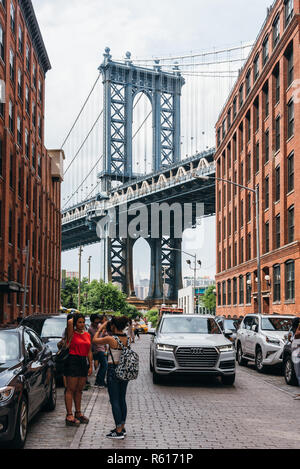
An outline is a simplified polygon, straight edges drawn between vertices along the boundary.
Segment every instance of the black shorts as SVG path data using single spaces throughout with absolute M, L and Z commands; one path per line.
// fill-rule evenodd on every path
M 64 376 L 69 377 L 86 377 L 88 376 L 88 372 L 89 366 L 87 361 L 87 357 L 85 357 L 74 355 L 69 355 L 69 356 L 66 360 L 64 366 Z

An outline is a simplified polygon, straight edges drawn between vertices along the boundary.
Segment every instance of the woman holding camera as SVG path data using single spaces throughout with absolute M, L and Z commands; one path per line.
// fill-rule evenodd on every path
M 120 359 L 122 350 L 114 336 L 118 337 L 124 347 L 128 346 L 130 339 L 124 332 L 127 326 L 129 321 L 127 317 L 123 316 L 124 317 L 113 317 L 110 322 L 106 322 L 100 326 L 93 339 L 93 343 L 97 345 L 109 345 L 107 383 L 109 396 L 116 428 L 106 435 L 106 437 L 112 439 L 123 439 L 126 435 L 126 431 L 125 427 L 127 415 L 126 393 L 128 385 L 128 381 L 122 381 L 117 378 L 115 371 Z M 100 335 L 106 332 L 111 335 L 101 338 Z
M 81 411 L 81 406 L 82 392 L 86 384 L 87 379 L 92 373 L 92 364 L 93 358 L 91 348 L 91 339 L 90 335 L 85 329 L 85 317 L 81 314 L 74 314 L 73 318 L 69 319 L 67 323 L 67 342 L 70 344 L 69 349 L 69 355 L 65 364 L 64 375 L 66 378 L 66 384 L 65 401 L 67 413 L 66 420 L 66 426 L 77 426 L 89 423 L 89 419 L 84 416 Z M 75 417 L 73 416 L 72 409 L 73 400 L 75 405 Z

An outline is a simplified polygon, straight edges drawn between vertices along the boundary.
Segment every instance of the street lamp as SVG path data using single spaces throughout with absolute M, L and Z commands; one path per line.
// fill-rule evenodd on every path
M 162 266 L 163 270 L 163 304 L 165 307 L 165 300 L 166 302 L 165 298 L 166 294 L 165 296 L 166 284 L 166 272 L 168 268 L 167 266 Z
M 261 314 L 262 312 L 262 308 L 261 285 L 261 267 L 260 244 L 260 234 L 259 211 L 259 187 L 257 184 L 255 189 L 253 189 L 226 179 L 220 178 L 214 176 L 202 175 L 197 175 L 196 173 L 196 177 L 203 180 L 216 180 L 231 184 L 237 187 L 239 187 L 247 191 L 251 192 L 255 195 L 256 215 L 256 232 L 257 254 L 257 269 L 258 275 L 257 279 L 258 289 L 258 313 Z

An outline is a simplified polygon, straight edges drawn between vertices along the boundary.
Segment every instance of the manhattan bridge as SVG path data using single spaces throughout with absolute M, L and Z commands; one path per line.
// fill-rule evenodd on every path
M 99 261 L 102 279 L 118 284 L 130 299 L 135 297 L 133 265 L 133 251 L 135 243 L 142 237 L 149 244 L 151 256 L 149 300 L 161 301 L 163 297 L 163 281 L 167 286 L 166 301 L 177 302 L 177 291 L 182 287 L 182 237 L 176 235 L 174 216 L 170 213 L 170 227 L 165 231 L 162 214 L 156 227 L 150 215 L 146 216 L 147 229 L 128 236 L 127 227 L 142 207 L 152 207 L 156 204 L 168 204 L 172 207 L 189 207 L 191 215 L 188 219 L 182 215 L 182 230 L 196 228 L 200 218 L 215 215 L 215 185 L 213 180 L 203 180 L 202 176 L 215 176 L 214 151 L 215 131 L 214 126 L 228 95 L 240 72 L 253 44 L 241 44 L 224 49 L 166 57 L 133 59 L 128 51 L 124 59 L 113 60 L 110 49 L 106 47 L 99 73 L 71 128 L 62 145 L 66 156 L 64 178 L 62 189 L 62 250 L 67 251 L 99 242 Z M 203 207 L 200 216 L 195 207 L 198 203 Z M 120 225 L 126 213 L 126 230 Z M 100 238 L 99 225 L 103 221 L 104 229 Z M 154 228 L 157 232 L 157 236 L 152 236 Z M 112 223 L 115 229 L 108 228 Z

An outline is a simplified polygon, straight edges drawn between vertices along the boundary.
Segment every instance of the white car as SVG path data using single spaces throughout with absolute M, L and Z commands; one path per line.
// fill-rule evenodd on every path
M 237 360 L 240 366 L 247 365 L 248 361 L 255 361 L 257 371 L 262 372 L 266 366 L 272 366 L 281 364 L 283 357 L 283 348 L 285 344 L 285 336 L 288 332 L 295 316 L 279 315 L 270 315 L 248 314 L 243 320 L 237 332 L 236 343 Z

